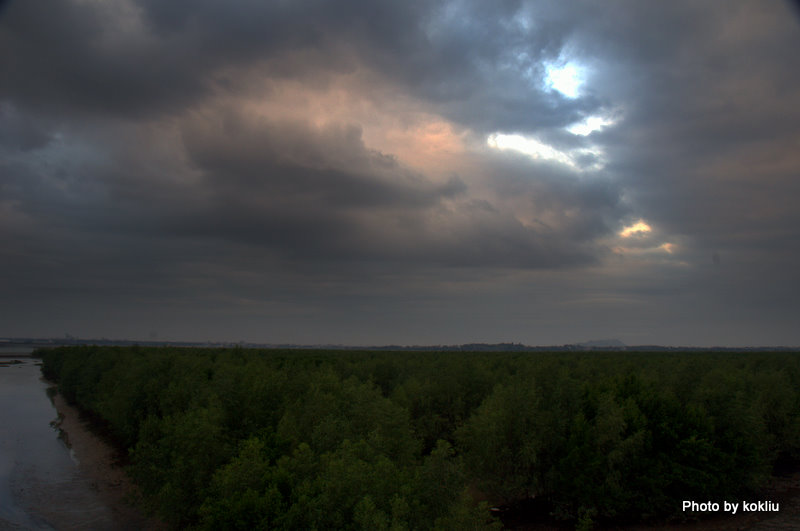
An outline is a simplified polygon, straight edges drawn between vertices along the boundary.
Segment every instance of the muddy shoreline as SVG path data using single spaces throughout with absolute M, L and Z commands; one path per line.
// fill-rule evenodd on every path
M 119 451 L 92 432 L 89 421 L 84 418 L 78 409 L 67 403 L 63 396 L 56 392 L 51 397 L 58 414 L 56 425 L 64 441 L 71 450 L 80 470 L 91 482 L 92 487 L 112 512 L 115 520 L 121 525 L 120 529 L 124 531 L 145 530 L 167 530 L 167 526 L 156 519 L 148 516 L 141 510 L 133 505 L 131 500 L 135 491 L 134 485 L 121 466 Z

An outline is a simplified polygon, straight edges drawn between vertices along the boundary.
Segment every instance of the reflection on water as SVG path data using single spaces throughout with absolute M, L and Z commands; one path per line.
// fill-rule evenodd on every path
M 103 504 L 91 481 L 81 475 L 70 451 L 59 437 L 58 430 L 50 424 L 56 420 L 57 413 L 47 395 L 47 384 L 41 380 L 40 368 L 36 359 L 20 357 L 16 364 L 9 349 L 0 349 L 0 531 L 14 529 L 52 530 L 117 529 L 111 510 Z

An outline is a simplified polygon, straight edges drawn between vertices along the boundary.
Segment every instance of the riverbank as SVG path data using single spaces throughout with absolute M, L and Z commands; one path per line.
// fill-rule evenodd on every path
M 111 506 L 116 507 L 100 484 L 85 472 L 86 464 L 92 461 L 80 440 L 73 446 L 84 459 L 84 468 L 79 467 L 73 450 L 69 448 L 54 428 L 58 423 L 58 413 L 48 391 L 53 385 L 42 378 L 40 363 L 26 352 L 21 352 L 11 349 L 0 350 L 0 400 L 0 453 L 0 530 L 65 531 L 111 531 L 148 528 L 141 518 L 122 507 L 115 510 Z M 79 424 L 69 427 L 74 439 L 81 432 Z M 65 418 L 73 416 L 65 411 Z
M 148 530 L 157 531 L 166 530 L 168 526 L 153 518 L 149 518 L 131 504 L 129 499 L 134 491 L 134 486 L 121 467 L 119 452 L 92 431 L 89 423 L 76 408 L 68 404 L 60 394 L 55 393 L 52 398 L 58 414 L 57 428 L 61 430 L 63 440 L 71 450 L 81 472 L 91 481 L 91 485 L 98 495 L 113 513 L 114 520 L 120 524 L 119 529 L 123 531 Z

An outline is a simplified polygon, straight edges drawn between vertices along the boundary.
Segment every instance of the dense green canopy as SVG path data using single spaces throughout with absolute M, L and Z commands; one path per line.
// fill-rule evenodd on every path
M 57 381 L 62 395 L 106 421 L 115 440 L 130 452 L 130 471 L 147 505 L 173 526 L 207 529 L 483 529 L 496 527 L 487 506 L 511 504 L 535 498 L 552 518 L 584 525 L 599 521 L 638 521 L 682 515 L 681 500 L 723 500 L 746 495 L 761 486 L 775 466 L 800 459 L 800 358 L 790 353 L 713 354 L 376 352 L 150 348 L 64 347 L 42 352 L 44 375 Z

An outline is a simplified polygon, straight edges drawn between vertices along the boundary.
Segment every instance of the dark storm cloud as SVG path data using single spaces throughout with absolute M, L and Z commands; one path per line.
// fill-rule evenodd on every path
M 326 204 L 345 207 L 394 206 L 417 207 L 436 203 L 441 197 L 464 191 L 457 181 L 440 187 L 431 186 L 423 177 L 403 170 L 393 157 L 366 148 L 361 137 L 361 129 L 356 125 L 330 126 L 320 129 L 301 123 L 291 122 L 273 123 L 248 120 L 243 116 L 227 113 L 213 122 L 222 122 L 220 127 L 206 123 L 194 123 L 186 127 L 183 138 L 190 158 L 208 174 L 208 183 L 219 193 L 238 193 L 244 188 L 268 200 L 279 197 L 288 198 L 299 195 L 316 198 L 320 206 Z
M 310 342 L 326 340 L 338 325 L 356 335 L 367 322 L 384 328 L 374 336 L 399 341 L 388 331 L 405 316 L 417 320 L 418 337 L 436 340 L 428 321 L 452 335 L 474 326 L 477 341 L 497 329 L 535 343 L 533 328 L 567 340 L 569 320 L 588 321 L 606 308 L 604 324 L 633 322 L 642 341 L 668 341 L 654 329 L 680 330 L 680 310 L 690 304 L 695 320 L 718 311 L 709 327 L 718 332 L 732 323 L 797 336 L 770 324 L 797 314 L 800 215 L 797 210 L 800 127 L 800 71 L 795 66 L 800 26 L 788 3 L 489 2 L 154 1 L 109 2 L 52 0 L 43 4 L 19 0 L 0 7 L 0 228 L 4 300 L 34 293 L 57 322 L 89 322 L 116 300 L 121 308 L 103 323 L 125 335 L 121 322 L 163 307 L 159 320 L 186 311 L 202 325 L 219 321 L 245 335 L 257 330 L 261 315 L 299 332 L 329 318 Z M 587 68 L 581 96 L 572 99 L 546 85 L 547 65 L 569 61 Z M 488 134 L 522 134 L 546 145 L 556 156 L 535 158 L 486 146 Z M 613 115 L 618 123 L 584 137 L 563 128 L 596 114 Z M 640 219 L 653 226 L 650 233 L 625 240 L 618 231 Z M 425 137 L 425 124 L 445 124 L 450 138 Z M 12 322 L 33 326 L 34 306 L 25 317 L 1 316 Z M 427 145 L 436 153 L 454 150 L 443 162 L 423 151 Z M 697 326 L 686 337 L 700 343 L 708 340 Z M 72 321 L 62 316 L 71 305 L 82 308 Z M 458 313 L 462 326 L 439 316 Z
M 0 31 L 0 62 L 4 82 L 0 86 L 0 96 L 30 107 L 123 114 L 129 116 L 162 111 L 197 92 L 207 84 L 205 80 L 192 78 L 180 59 L 180 50 L 174 56 L 144 34 L 118 27 L 124 14 L 117 11 L 119 4 L 85 3 L 54 1 L 44 5 L 12 1 L 3 15 Z
M 223 111 L 212 118 L 192 120 L 184 128 L 183 139 L 190 158 L 202 174 L 204 187 L 214 197 L 194 215 L 183 220 L 187 232 L 272 246 L 294 256 L 313 257 L 318 260 L 407 260 L 465 266 L 499 265 L 521 267 L 549 267 L 591 261 L 588 251 L 561 240 L 569 233 L 557 227 L 524 227 L 516 218 L 484 201 L 471 200 L 465 184 L 455 175 L 442 184 L 434 184 L 425 177 L 402 167 L 393 157 L 365 148 L 358 126 L 316 128 L 304 123 L 273 123 Z M 552 205 L 570 203 L 575 199 L 570 192 L 555 195 L 549 198 Z M 446 200 L 456 202 L 455 210 L 442 204 Z
M 800 41 L 800 29 L 782 1 L 757 4 L 736 4 L 722 10 L 703 4 L 671 9 L 669 14 L 634 13 L 641 30 L 630 32 L 627 42 L 645 43 L 644 51 L 609 38 L 604 33 L 596 38 L 598 46 L 612 46 L 616 58 L 628 56 L 631 67 L 643 68 L 646 73 L 635 78 L 636 98 L 631 98 L 624 124 L 609 142 L 613 170 L 618 171 L 641 213 L 679 233 L 692 235 L 703 245 L 713 245 L 724 240 L 754 236 L 757 241 L 773 230 L 799 226 L 800 220 L 787 198 L 796 196 L 800 159 L 790 147 L 800 136 L 798 121 L 800 74 L 792 65 L 794 50 Z M 656 41 L 646 30 L 656 27 L 655 16 L 664 34 Z M 611 90 L 619 88 L 619 82 L 608 81 Z M 771 250 L 779 251 L 785 246 L 780 244 Z M 747 252 L 747 244 L 737 251 Z
M 0 61 L 4 79 L 0 95 L 33 106 L 79 109 L 135 117 L 179 110 L 214 90 L 236 89 L 238 67 L 260 64 L 274 77 L 303 77 L 310 82 L 324 82 L 326 72 L 351 71 L 359 66 L 355 58 L 359 53 L 395 55 L 419 40 L 417 29 L 420 9 L 411 3 L 377 2 L 196 2 L 152 2 L 110 3 L 52 0 L 45 8 L 25 1 L 11 2 L 0 25 Z
M 453 119 L 487 130 L 497 126 L 529 131 L 532 117 L 537 125 L 560 125 L 599 104 L 592 98 L 570 101 L 554 93 L 539 95 L 530 90 L 543 75 L 542 60 L 555 59 L 575 22 L 568 13 L 542 4 L 533 15 L 544 14 L 532 34 L 512 22 L 521 5 L 517 2 L 492 3 L 468 2 L 458 7 L 434 2 L 291 2 L 134 2 L 128 5 L 56 0 L 49 3 L 45 17 L 39 6 L 24 2 L 11 2 L 0 34 L 5 83 L 0 89 L 5 97 L 34 106 L 81 109 L 137 117 L 180 110 L 213 91 L 235 90 L 241 81 L 241 69 L 257 65 L 271 78 L 300 78 L 309 83 L 325 83 L 329 74 L 353 71 L 367 65 L 400 85 L 441 105 L 441 110 Z
M 10 104 L 0 104 L 0 145 L 13 150 L 29 151 L 46 145 L 51 139 L 51 135 L 47 128 L 38 123 L 34 116 L 24 116 Z
M 592 179 L 577 179 L 572 169 L 555 164 L 532 166 L 526 156 L 489 158 L 488 171 L 493 172 L 495 190 L 502 198 L 526 201 L 529 205 L 529 211 L 539 217 L 538 223 L 548 225 L 545 219 L 553 219 L 551 230 L 557 228 L 562 232 L 561 237 L 575 242 L 591 240 L 609 233 L 615 229 L 619 219 L 628 213 L 628 207 L 622 203 L 622 190 L 616 182 L 604 177 Z

